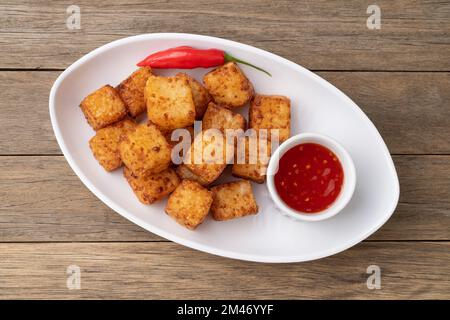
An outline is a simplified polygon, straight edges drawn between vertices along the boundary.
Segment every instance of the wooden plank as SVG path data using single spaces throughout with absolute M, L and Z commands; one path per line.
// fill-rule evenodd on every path
M 450 154 L 450 107 L 450 73 L 422 73 L 410 72 L 406 73 L 388 72 L 322 72 L 318 74 L 328 80 L 349 95 L 368 115 L 378 128 L 392 153 L 397 154 Z M 0 124 L 3 138 L 0 142 L 0 154 L 61 154 L 60 150 L 55 141 L 48 113 L 48 96 L 51 86 L 59 72 L 0 72 L 0 90 L 3 94 L 0 104 Z
M 0 175 L 0 241 L 134 241 L 138 240 L 143 241 L 161 240 L 157 236 L 140 228 L 119 215 L 105 205 L 89 191 L 72 171 L 63 157 L 57 156 L 47 156 L 27 157 L 1 157 L 0 167 L 2 168 Z
M 11 1 L 3 0 L 0 4 L 0 11 L 5 18 L 0 21 L 0 68 L 65 68 L 78 58 L 97 47 L 117 39 L 137 34 L 157 32 L 187 32 L 222 37 L 256 46 L 275 53 L 315 70 L 450 70 L 450 57 L 448 53 L 450 41 L 448 34 L 450 27 L 450 2 L 431 0 L 421 1 L 401 0 L 397 1 L 381 0 L 376 2 L 381 10 L 381 30 L 369 30 L 365 23 L 370 14 L 365 13 L 372 1 L 344 1 L 310 0 L 299 3 L 294 0 L 286 1 L 256 0 L 247 1 L 233 0 L 214 2 L 204 0 L 190 1 L 188 5 L 183 1 L 111 1 L 94 1 L 80 0 L 75 3 L 81 8 L 81 30 L 68 30 L 66 24 L 68 3 L 45 1 Z
M 0 164 L 0 242 L 65 241 L 152 241 L 161 239 L 126 220 L 108 208 L 84 187 L 71 170 L 63 157 L 49 156 L 2 156 Z M 394 160 L 397 168 L 401 185 L 401 194 L 400 203 L 392 218 L 370 239 L 375 240 L 450 240 L 450 198 L 450 156 L 395 156 Z
M 326 73 L 321 72 L 320 75 L 346 93 L 368 116 L 376 126 L 388 146 L 391 153 L 398 154 L 415 154 L 419 153 L 432 154 L 450 154 L 450 73 L 372 73 L 360 72 L 344 73 L 340 72 Z
M 118 299 L 280 299 L 325 298 L 342 299 L 347 298 L 372 299 L 450 299 L 450 280 L 448 276 L 450 261 L 450 243 L 403 243 L 387 242 L 383 243 L 364 243 L 337 255 L 316 261 L 299 264 L 260 264 L 223 258 L 195 251 L 173 243 L 115 243 L 101 244 L 97 243 L 23 244 L 0 244 L 0 298 L 63 299 L 87 298 Z M 381 290 L 371 290 L 367 288 L 367 268 L 370 264 L 381 267 Z M 66 269 L 71 265 L 77 265 L 80 269 L 81 290 L 68 290 Z
M 400 200 L 396 211 L 389 221 L 377 232 L 370 239 L 376 240 L 390 240 L 401 239 L 408 240 L 421 239 L 428 240 L 450 239 L 450 199 L 448 196 L 450 193 L 450 156 L 393 156 L 400 183 Z
M 0 99 L 0 126 L 2 129 L 2 138 L 0 142 L 0 154 L 61 154 L 54 135 L 51 124 L 48 106 L 48 99 L 51 87 L 59 72 L 0 72 L 0 92 L 2 92 L 2 99 Z

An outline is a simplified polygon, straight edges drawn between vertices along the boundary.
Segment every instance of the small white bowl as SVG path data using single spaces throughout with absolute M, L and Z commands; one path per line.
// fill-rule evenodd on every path
M 356 176 L 354 164 L 348 152 L 335 140 L 325 135 L 313 133 L 303 133 L 294 136 L 282 143 L 276 150 L 270 159 L 267 171 L 267 186 L 272 199 L 283 214 L 296 220 L 309 221 L 321 221 L 333 217 L 343 209 L 348 203 L 353 195 L 356 183 Z M 338 197 L 331 206 L 321 212 L 313 213 L 303 213 L 289 207 L 279 196 L 274 183 L 274 176 L 278 170 L 279 160 L 286 152 L 295 146 L 304 143 L 315 143 L 323 146 L 333 151 L 341 163 L 344 173 L 344 177 L 343 186 Z

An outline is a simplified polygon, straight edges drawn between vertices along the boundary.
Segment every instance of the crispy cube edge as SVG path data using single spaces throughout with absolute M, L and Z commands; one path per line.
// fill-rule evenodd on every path
M 278 95 L 261 95 L 257 94 L 251 102 L 249 110 L 249 126 L 255 130 L 264 129 L 279 129 L 279 141 L 282 142 L 288 139 L 290 135 L 290 99 L 284 96 Z M 268 132 L 268 133 L 270 137 L 270 132 Z
M 180 181 L 174 169 L 170 168 L 170 167 L 160 173 L 143 175 L 138 176 L 125 166 L 123 173 L 131 188 L 140 202 L 144 204 L 151 204 L 163 198 L 172 192 L 179 185 Z
M 271 143 L 269 140 L 263 141 L 265 140 L 259 141 L 258 137 L 245 137 L 245 163 L 238 163 L 236 154 L 235 161 L 232 166 L 232 175 L 240 178 L 247 179 L 253 181 L 257 183 L 264 183 L 269 160 L 271 155 Z M 256 158 L 251 161 L 256 160 L 256 163 L 250 163 L 250 140 L 253 140 L 257 148 Z M 260 147 L 262 142 L 265 142 L 265 148 Z M 264 159 L 261 158 L 265 152 Z
M 240 129 L 245 130 L 246 126 L 246 121 L 244 117 L 240 114 L 234 112 L 222 106 L 216 104 L 212 102 L 210 102 L 203 117 L 202 124 L 203 130 L 214 128 L 221 130 L 223 132 L 227 129 Z
M 232 175 L 238 178 L 247 179 L 259 184 L 261 184 L 265 182 L 266 177 L 265 170 L 266 168 L 263 167 L 258 165 L 240 164 L 233 164 L 232 169 Z
M 196 119 L 201 119 L 205 112 L 209 102 L 212 100 L 211 96 L 203 85 L 198 81 L 196 79 L 185 73 L 179 73 L 175 76 L 186 78 L 191 88 L 193 98 L 195 106 Z
M 211 191 L 203 187 L 197 182 L 189 180 L 182 180 L 178 186 L 170 196 L 167 203 L 165 210 L 166 213 L 173 218 L 180 224 L 192 230 L 199 226 L 205 219 L 209 212 L 213 197 Z
M 235 108 L 243 106 L 250 101 L 254 94 L 254 87 L 235 62 L 229 62 L 211 71 L 204 75 L 203 80 L 206 88 L 216 103 L 225 105 L 229 108 Z
M 188 139 L 190 136 L 190 143 L 192 143 L 194 139 L 195 135 L 194 128 L 193 126 L 191 126 L 184 128 L 180 128 L 172 130 L 163 132 L 163 134 L 165 137 L 168 143 L 172 146 L 174 146 L 181 142 L 184 142 L 184 138 Z M 172 134 L 173 134 L 175 130 L 179 130 L 178 129 L 186 130 L 186 135 L 182 134 L 181 136 L 177 136 L 175 134 L 173 141 L 172 138 Z M 188 137 L 187 133 L 190 133 Z M 175 139 L 176 136 L 178 139 L 179 140 Z
M 147 81 L 144 93 L 147 109 L 148 119 L 164 131 L 187 127 L 193 125 L 195 118 L 195 106 L 190 86 L 187 79 L 180 77 L 163 77 L 151 75 Z
M 211 188 L 211 192 L 213 193 L 213 202 L 210 209 L 213 217 L 215 220 L 222 221 L 228 220 L 258 213 L 258 206 L 254 197 L 251 183 L 247 180 L 239 180 L 241 181 L 231 182 L 216 186 Z
M 176 168 L 176 171 L 179 177 L 184 180 L 191 180 L 197 182 L 203 186 L 205 186 L 209 184 L 210 183 L 202 178 L 203 177 L 198 176 L 191 171 L 186 165 L 182 164 Z
M 124 164 L 136 175 L 158 173 L 168 168 L 171 162 L 171 148 L 163 134 L 158 129 L 155 125 L 150 123 L 138 125 L 132 130 L 122 137 L 119 146 L 120 155 Z
M 88 122 L 95 131 L 119 121 L 125 117 L 127 113 L 126 107 L 116 89 L 109 85 L 105 85 L 90 94 L 84 98 L 80 105 L 80 107 L 84 114 Z
M 97 130 L 95 135 L 89 140 L 89 146 L 94 156 L 101 166 L 107 171 L 112 171 L 122 166 L 122 161 L 119 150 L 119 146 L 122 135 L 136 126 L 135 122 L 129 119 L 124 119 L 112 125 Z
M 222 139 L 222 143 L 212 141 L 213 136 L 207 136 L 208 131 L 203 131 L 196 136 L 191 146 L 184 157 L 184 165 L 194 174 L 202 179 L 206 184 L 210 184 L 218 178 L 227 166 L 228 158 L 231 153 L 228 149 L 231 148 L 226 143 L 225 136 L 221 135 Z M 216 148 L 222 148 L 222 158 L 216 158 L 219 154 L 211 155 L 207 154 L 207 151 L 215 152 Z M 200 160 L 197 164 L 196 160 Z
M 126 106 L 129 114 L 133 117 L 135 117 L 145 112 L 146 110 L 146 105 L 144 97 L 144 90 L 148 77 L 152 74 L 151 67 L 142 67 L 135 71 L 118 85 L 116 88 L 119 94 Z

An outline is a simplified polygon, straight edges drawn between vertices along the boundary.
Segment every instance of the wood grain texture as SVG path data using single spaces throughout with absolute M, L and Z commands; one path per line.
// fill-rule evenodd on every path
M 391 152 L 395 154 L 450 154 L 450 73 L 422 73 L 410 72 L 406 73 L 388 72 L 321 72 L 318 74 L 328 80 L 350 96 L 368 115 L 378 128 Z M 0 142 L 0 154 L 61 154 L 51 127 L 48 111 L 48 97 L 51 86 L 59 72 L 0 72 L 0 90 L 2 97 L 0 101 L 0 126 L 2 130 L 2 138 Z M 80 112 L 80 121 L 85 121 Z
M 0 141 L 0 154 L 61 154 L 61 152 L 55 138 L 51 125 L 48 104 L 49 93 L 52 85 L 60 72 L 0 72 L 0 125 L 2 132 L 2 138 Z
M 348 1 L 309 0 L 300 2 L 293 0 L 286 1 L 256 0 L 245 1 L 233 0 L 214 2 L 204 0 L 190 1 L 188 5 L 183 1 L 90 1 L 82 0 L 75 2 L 81 8 L 81 30 L 68 30 L 66 26 L 66 8 L 73 3 L 54 1 L 13 1 L 1 0 L 0 5 L 1 18 L 0 23 L 0 68 L 65 68 L 78 58 L 97 47 L 111 41 L 136 34 L 161 32 L 179 32 L 203 34 L 225 38 L 256 46 L 283 56 L 308 68 L 318 70 L 450 70 L 450 57 L 448 53 L 450 41 L 450 2 L 431 0 L 421 1 L 401 0 L 397 1 L 381 0 L 376 2 L 381 8 L 381 30 L 369 30 L 366 25 L 368 7 L 373 1 L 352 0 Z
M 363 110 L 376 126 L 392 154 L 415 154 L 419 153 L 434 154 L 450 154 L 450 73 L 399 73 L 341 72 L 325 73 L 321 72 L 318 74 L 346 93 Z
M 0 242 L 63 241 L 153 241 L 162 239 L 129 222 L 111 210 L 86 189 L 71 170 L 63 157 L 47 156 L 2 156 L 0 164 Z M 450 156 L 395 156 L 394 161 L 398 171 L 401 187 L 400 203 L 392 218 L 376 233 L 372 236 L 371 240 L 450 240 L 450 179 Z
M 414 244 L 387 242 L 383 243 L 363 243 L 341 254 L 321 260 L 299 264 L 260 264 L 221 258 L 189 249 L 173 243 L 115 243 L 101 244 L 97 243 L 25 244 L 0 244 L 0 298 L 74 299 L 78 298 L 127 299 L 248 299 L 352 298 L 381 299 L 425 299 L 430 298 L 441 299 L 450 298 L 450 280 L 448 276 L 450 261 L 450 242 Z M 81 290 L 68 290 L 66 286 L 67 277 L 66 270 L 69 265 L 78 265 L 81 270 Z M 369 276 L 366 272 L 368 265 L 378 265 L 381 269 L 381 290 L 368 290 L 366 283 Z
M 159 240 L 160 238 L 140 228 L 114 212 L 105 205 L 90 192 L 75 175 L 62 156 L 45 156 L 27 157 L 0 157 L 0 191 L 0 242 L 39 241 L 134 241 Z
M 346 298 L 369 299 L 450 299 L 450 107 L 450 1 L 379 0 L 382 27 L 379 31 L 366 28 L 367 8 L 374 1 L 279 0 L 171 1 L 86 1 L 0 0 L 0 272 L 0 298 L 71 299 L 78 298 L 253 299 Z M 313 70 L 349 95 L 376 125 L 393 155 L 401 186 L 400 202 L 392 218 L 366 241 L 340 254 L 317 261 L 298 264 L 259 264 L 222 258 L 189 249 L 156 236 L 129 222 L 100 202 L 81 182 L 70 169 L 55 140 L 48 115 L 48 97 L 50 88 L 60 71 L 88 52 L 111 41 L 133 35 L 154 32 L 181 32 L 211 35 L 242 42 L 273 52 Z M 368 290 L 366 268 L 372 264 L 380 266 L 382 274 L 382 290 Z M 72 3 L 81 8 L 81 30 L 68 30 L 66 26 L 66 9 Z M 81 290 L 68 290 L 66 267 L 76 264 L 81 268 Z M 49 71 L 29 71 L 42 68 Z

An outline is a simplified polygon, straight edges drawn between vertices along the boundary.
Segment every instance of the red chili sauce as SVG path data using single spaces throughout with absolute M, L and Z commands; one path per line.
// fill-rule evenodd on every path
M 327 209 L 337 198 L 342 188 L 344 177 L 342 165 L 336 155 L 329 149 L 321 145 L 313 143 L 305 143 L 296 146 L 287 151 L 281 158 L 279 162 L 279 168 L 274 178 L 275 186 L 278 193 L 282 200 L 290 207 L 295 210 L 305 213 L 316 213 Z

